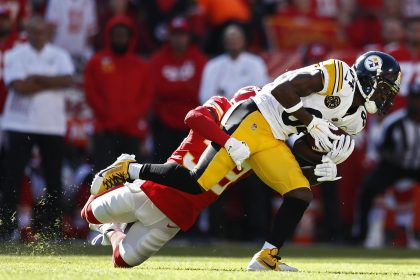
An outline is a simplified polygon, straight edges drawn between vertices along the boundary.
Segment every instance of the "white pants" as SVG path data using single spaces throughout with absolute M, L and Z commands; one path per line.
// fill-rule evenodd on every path
M 122 258 L 128 265 L 133 266 L 139 265 L 155 253 L 164 245 L 177 234 L 180 229 L 166 216 L 156 207 L 148 197 L 140 188 L 143 181 L 138 180 L 125 186 L 109 192 L 93 200 L 91 204 L 92 213 L 99 222 L 106 223 L 133 223 L 126 233 L 126 236 L 119 245 L 119 253 Z

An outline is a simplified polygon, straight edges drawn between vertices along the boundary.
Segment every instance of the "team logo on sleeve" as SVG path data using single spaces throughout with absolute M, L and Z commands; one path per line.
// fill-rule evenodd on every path
M 341 101 L 340 97 L 336 96 L 326 96 L 324 100 L 324 103 L 327 108 L 332 109 L 336 108 L 337 107 L 340 105 Z
M 379 56 L 375 55 L 370 55 L 372 56 L 367 57 L 364 63 L 365 66 L 367 70 L 371 71 L 375 71 L 379 69 L 381 69 L 382 65 L 382 60 Z

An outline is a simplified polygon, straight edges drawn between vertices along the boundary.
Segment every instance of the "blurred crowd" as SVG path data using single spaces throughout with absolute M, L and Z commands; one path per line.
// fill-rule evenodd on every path
M 189 131 L 183 119 L 188 112 L 214 95 L 232 96 L 239 88 L 249 85 L 262 86 L 284 72 L 331 58 L 340 59 L 351 65 L 360 53 L 370 50 L 381 50 L 393 55 L 399 62 L 403 72 L 401 90 L 390 116 L 369 118 L 366 131 L 356 137 L 357 146 L 352 156 L 338 168 L 343 180 L 314 187 L 315 199 L 305 214 L 294 238 L 296 243 L 328 242 L 341 243 L 363 237 L 367 247 L 379 247 L 384 245 L 418 247 L 420 228 L 420 119 L 420 0 L 410 0 L 0 0 L 0 162 L 0 228 L 3 239 L 32 241 L 35 233 L 57 233 L 61 237 L 87 239 L 88 228 L 79 216 L 80 210 L 89 194 L 89 183 L 94 173 L 110 164 L 122 153 L 135 154 L 138 161 L 164 162 Z M 249 241 L 263 240 L 270 226 L 272 213 L 283 200 L 256 178 L 251 177 L 226 193 L 216 203 L 203 213 L 193 230 L 182 236 Z

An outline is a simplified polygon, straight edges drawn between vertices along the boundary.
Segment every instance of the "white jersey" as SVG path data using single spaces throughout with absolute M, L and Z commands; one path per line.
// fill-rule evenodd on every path
M 314 71 L 322 71 L 323 85 L 323 89 L 320 91 L 301 98 L 304 108 L 310 113 L 316 117 L 325 119 L 331 121 L 343 118 L 352 104 L 355 90 L 355 73 L 345 62 L 338 60 L 331 59 L 324 62 L 284 73 L 272 82 L 268 84 L 254 97 L 252 97 L 262 114 L 269 124 L 272 130 L 274 137 L 280 140 L 286 140 L 289 136 L 303 131 L 307 128 L 293 116 L 285 111 L 283 106 L 279 103 L 270 92 L 281 83 L 297 73 L 310 73 Z
M 364 106 L 359 106 L 355 113 L 345 115 L 345 117 L 332 119 L 332 123 L 337 127 L 341 129 L 350 135 L 355 135 L 357 134 L 364 129 L 367 119 L 367 112 Z

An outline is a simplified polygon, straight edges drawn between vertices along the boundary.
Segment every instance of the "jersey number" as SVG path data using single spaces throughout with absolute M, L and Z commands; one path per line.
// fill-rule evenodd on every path
M 350 70 L 348 70 L 345 76 L 345 79 L 344 80 L 348 83 L 352 90 L 353 91 L 354 91 L 355 85 L 355 78 L 353 72 Z M 351 78 L 348 77 L 348 76 L 350 72 Z
M 366 112 L 364 110 L 361 112 L 362 124 L 363 122 L 363 127 L 365 127 L 367 118 Z

